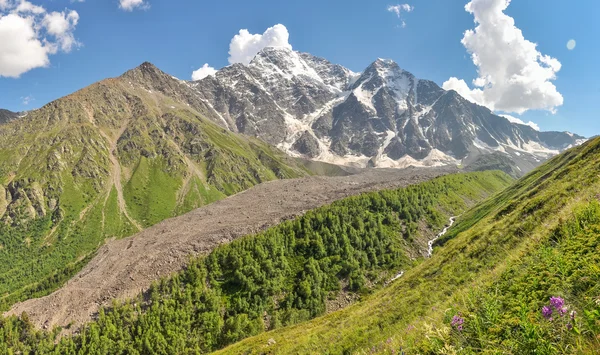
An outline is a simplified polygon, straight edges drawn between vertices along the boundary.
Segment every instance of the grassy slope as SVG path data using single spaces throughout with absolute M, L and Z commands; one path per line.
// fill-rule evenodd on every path
M 5 308 L 16 301 L 46 294 L 64 282 L 85 264 L 99 245 L 108 238 L 129 236 L 139 230 L 138 226 L 146 227 L 269 180 L 304 176 L 308 172 L 281 153 L 261 142 L 234 134 L 204 119 L 194 110 L 159 93 L 152 93 L 120 78 L 106 80 L 29 113 L 26 117 L 0 126 L 0 217 L 3 221 L 0 226 L 0 308 Z M 120 165 L 116 171 L 111 159 L 111 149 L 114 145 L 114 160 Z M 122 191 L 115 182 L 117 172 Z
M 593 282 L 577 293 L 565 280 L 573 280 L 571 272 L 588 280 L 597 280 L 597 264 L 580 270 L 566 264 L 579 254 L 566 250 L 576 246 L 583 247 L 582 254 L 593 264 L 597 260 L 588 256 L 598 250 L 598 234 L 587 234 L 587 240 L 579 233 L 572 233 L 574 240 L 557 244 L 550 239 L 556 232 L 560 221 L 575 223 L 574 210 L 584 208 L 598 197 L 600 189 L 600 139 L 595 139 L 555 158 L 526 176 L 510 188 L 462 216 L 443 240 L 444 247 L 436 249 L 434 257 L 409 271 L 396 283 L 348 309 L 305 323 L 248 339 L 225 349 L 221 353 L 373 353 L 397 351 L 402 348 L 409 353 L 474 353 L 485 352 L 497 354 L 556 353 L 598 353 L 600 348 L 592 327 L 583 335 L 572 338 L 563 337 L 549 346 L 542 336 L 547 325 L 540 315 L 540 309 L 552 295 L 573 296 L 567 300 L 575 305 L 589 304 L 585 298 L 594 295 Z M 488 303 L 474 301 L 492 291 L 505 293 L 503 300 L 519 299 L 530 282 L 538 285 L 528 299 L 515 306 L 514 302 L 503 303 L 495 310 L 505 319 L 513 320 L 504 324 L 510 331 L 502 335 L 494 334 L 481 315 L 495 312 L 493 308 L 487 309 L 484 304 L 495 304 L 487 298 Z M 452 330 L 448 318 L 461 311 L 466 318 L 465 333 Z M 486 324 L 488 331 L 481 332 L 488 337 L 477 345 L 472 338 L 483 337 L 473 329 L 478 322 Z M 562 263 L 546 270 L 543 263 L 558 260 L 563 263 L 562 270 L 556 270 Z M 526 266 L 536 271 L 530 280 L 523 270 Z M 515 285 L 511 272 L 522 279 Z M 469 313 L 479 320 L 469 324 Z M 600 314 L 594 321 L 593 314 L 590 322 L 598 325 Z M 266 346 L 270 338 L 276 341 L 275 345 Z M 526 338 L 530 347 L 521 346 Z M 544 278 L 551 281 L 539 285 Z M 554 256 L 543 256 L 544 251 Z

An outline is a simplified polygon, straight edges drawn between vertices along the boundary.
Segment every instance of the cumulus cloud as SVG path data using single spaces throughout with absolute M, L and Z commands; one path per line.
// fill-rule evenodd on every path
M 500 114 L 499 116 L 503 117 L 509 120 L 510 122 L 523 125 L 529 126 L 534 129 L 538 131 L 540 131 L 540 129 L 539 125 L 531 121 L 527 122 L 527 123 L 516 117 L 510 115 L 504 114 Z
M 208 76 L 213 76 L 216 74 L 217 70 L 209 65 L 208 63 L 205 63 L 202 67 L 192 73 L 192 80 L 196 81 L 204 78 Z
M 269 28 L 262 34 L 252 34 L 246 29 L 240 30 L 238 34 L 234 36 L 230 43 L 229 52 L 229 63 L 232 64 L 236 63 L 249 64 L 258 52 L 267 47 L 281 47 L 291 49 L 293 48 L 289 43 L 289 33 L 286 27 L 282 24 L 278 24 Z
M 44 13 L 47 11 L 41 6 L 35 5 L 30 2 L 22 0 L 17 3 L 15 10 L 15 12 L 27 14 L 28 13 L 35 14 L 39 15 Z M 10 0 L 6 2 L 9 4 L 12 2 Z
M 521 113 L 534 109 L 547 110 L 555 113 L 557 107 L 563 105 L 563 98 L 552 81 L 556 79 L 556 74 L 561 68 L 561 64 L 558 60 L 538 51 L 536 44 L 524 38 L 522 31 L 516 26 L 514 19 L 504 13 L 511 0 L 473 0 L 465 6 L 466 11 L 474 15 L 476 29 L 466 31 L 461 42 L 470 54 L 473 62 L 478 68 L 478 77 L 473 81 L 474 89 L 470 89 L 464 80 L 452 78 L 443 84 L 444 89 L 454 89 L 466 98 L 493 110 Z
M 478 104 L 483 105 L 484 97 L 482 89 L 475 89 L 471 90 L 465 81 L 461 79 L 455 77 L 451 77 L 450 79 L 443 83 L 443 89 L 448 90 L 454 90 L 463 97 L 471 102 Z
M 70 11 L 68 12 L 65 11 L 61 12 L 54 12 L 46 14 L 41 24 L 47 29 L 47 33 L 55 37 L 57 41 L 57 43 L 63 51 L 67 52 L 71 51 L 74 46 L 78 46 L 80 44 L 75 40 L 73 32 L 79 21 L 79 14 L 75 11 Z
M 49 56 L 61 51 L 68 52 L 79 45 L 74 36 L 75 28 L 80 18 L 76 11 L 68 11 L 47 13 L 44 7 L 36 5 L 24 0 L 0 0 L 0 76 L 17 78 L 22 74 L 35 68 L 45 67 L 50 64 Z
M 145 9 L 149 8 L 149 4 L 144 0 L 120 0 L 119 5 L 120 8 L 125 11 L 132 11 L 135 9 Z
M 397 17 L 401 20 L 401 24 L 403 28 L 407 25 L 405 21 L 402 17 L 402 13 L 408 13 L 413 11 L 414 7 L 408 4 L 399 4 L 395 5 L 392 5 L 388 6 L 387 11 L 390 12 L 395 13 Z

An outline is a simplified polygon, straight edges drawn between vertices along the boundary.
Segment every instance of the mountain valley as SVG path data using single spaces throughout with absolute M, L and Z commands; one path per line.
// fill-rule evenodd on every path
M 588 139 L 569 132 L 542 132 L 499 115 L 425 79 L 419 79 L 391 60 L 377 59 L 360 74 L 310 54 L 279 47 L 265 47 L 247 64 L 232 64 L 198 81 L 179 80 L 147 62 L 115 78 L 103 80 L 37 109 L 18 113 L 0 109 L 0 310 L 0 352 L 10 354 L 196 354 L 212 352 L 234 354 L 357 353 L 479 354 L 590 354 L 600 351 L 599 244 L 600 138 Z

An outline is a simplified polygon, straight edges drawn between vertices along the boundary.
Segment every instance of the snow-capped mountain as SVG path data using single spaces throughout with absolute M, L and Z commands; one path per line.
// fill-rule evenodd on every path
M 249 65 L 235 64 L 218 71 L 215 75 L 190 83 L 213 113 L 212 118 L 234 131 L 259 137 L 291 154 L 329 162 L 362 166 L 386 167 L 433 166 L 452 164 L 468 164 L 483 154 L 501 152 L 511 156 L 522 171 L 528 171 L 547 158 L 584 141 L 583 137 L 566 132 L 539 132 L 528 126 L 514 123 L 493 113 L 487 108 L 471 103 L 454 91 L 445 91 L 432 81 L 419 79 L 390 60 L 378 59 L 360 74 L 311 55 L 282 48 L 266 48 L 259 52 Z

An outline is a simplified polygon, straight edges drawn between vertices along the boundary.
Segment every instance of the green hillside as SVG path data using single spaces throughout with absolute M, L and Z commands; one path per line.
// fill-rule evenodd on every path
M 265 143 L 235 134 L 203 118 L 200 106 L 191 106 L 180 98 L 190 88 L 149 65 L 144 65 L 119 78 L 105 80 L 29 113 L 24 117 L 0 125 L 0 310 L 17 301 L 46 294 L 64 282 L 83 266 L 106 239 L 125 237 L 163 220 L 186 212 L 269 180 L 308 175 L 307 170 Z M 153 89 L 159 85 L 169 96 Z
M 460 214 L 474 204 L 501 190 L 511 183 L 512 179 L 502 172 L 483 172 L 447 176 L 402 189 L 377 192 L 348 198 L 309 212 L 302 217 L 281 224 L 255 236 L 249 236 L 217 248 L 210 255 L 191 261 L 186 270 L 153 286 L 145 295 L 124 304 L 114 304 L 112 309 L 102 310 L 98 320 L 85 327 L 79 335 L 64 338 L 55 346 L 55 334 L 34 330 L 26 319 L 9 318 L 3 321 L 5 331 L 0 333 L 0 349 L 41 354 L 49 353 L 68 354 L 192 354 L 209 352 L 253 335 L 303 322 L 326 313 L 332 302 L 340 298 L 358 300 L 386 287 L 388 281 L 401 270 L 408 270 L 422 262 L 422 258 L 413 260 L 418 244 L 442 228 L 450 216 Z
M 445 246 L 436 249 L 434 257 L 411 269 L 397 282 L 347 309 L 295 326 L 278 330 L 240 342 L 226 349 L 221 353 L 361 353 L 455 354 L 600 354 L 600 208 L 598 203 L 600 187 L 600 139 L 594 139 L 553 159 L 492 199 L 463 215 L 441 242 Z M 558 308 L 550 304 L 550 297 L 559 297 Z

